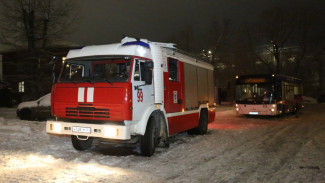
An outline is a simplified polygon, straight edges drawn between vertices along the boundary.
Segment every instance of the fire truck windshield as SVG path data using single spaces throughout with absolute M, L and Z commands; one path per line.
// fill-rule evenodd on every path
M 256 84 L 244 84 L 236 85 L 236 103 L 245 104 L 269 104 L 274 102 L 274 85 L 272 84 L 263 83 L 260 83 Z
M 87 57 L 89 58 L 84 58 L 67 60 L 64 65 L 62 69 L 62 73 L 59 82 L 125 82 L 129 80 L 131 65 L 131 57 L 110 58 L 106 57 L 101 58 L 95 57 L 97 58 L 91 58 Z

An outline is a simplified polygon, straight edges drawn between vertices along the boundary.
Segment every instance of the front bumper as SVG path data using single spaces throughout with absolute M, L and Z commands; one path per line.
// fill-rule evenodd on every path
M 277 105 L 275 104 L 263 104 L 259 105 L 247 104 L 236 104 L 236 110 L 237 114 L 248 115 L 277 115 L 281 113 L 282 112 L 277 109 Z
M 73 135 L 80 136 L 95 137 L 107 139 L 126 140 L 130 140 L 131 138 L 131 126 L 116 125 L 110 124 L 100 124 L 78 123 L 72 123 L 60 121 L 47 121 L 46 124 L 46 132 L 51 134 L 66 135 Z

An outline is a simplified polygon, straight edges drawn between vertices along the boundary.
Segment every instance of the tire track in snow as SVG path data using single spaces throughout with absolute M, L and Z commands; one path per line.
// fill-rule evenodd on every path
M 207 151 L 206 153 L 203 149 L 207 146 L 202 144 L 202 150 L 199 152 L 205 152 L 202 154 L 206 157 L 202 160 L 197 160 L 193 162 L 194 157 L 192 157 L 196 155 L 191 154 L 189 158 L 190 159 L 192 159 L 192 163 L 193 163 L 197 166 L 194 167 L 190 166 L 191 167 L 186 170 L 183 171 L 186 172 L 190 172 L 185 174 L 191 175 L 193 171 L 194 172 L 199 169 L 202 169 L 202 167 L 211 167 L 209 166 L 205 166 L 205 164 L 207 164 L 211 162 L 216 162 L 214 161 L 220 162 L 220 157 L 222 157 L 222 159 L 229 159 L 229 162 L 230 161 L 244 153 L 247 148 L 251 149 L 253 147 L 257 144 L 253 143 L 258 139 L 266 139 L 280 129 L 276 128 L 272 128 L 272 130 L 265 130 L 261 133 L 251 133 L 248 137 L 242 138 L 238 138 L 243 133 L 232 132 L 222 135 L 230 135 L 230 137 L 226 137 L 227 140 L 231 139 L 232 144 L 227 144 L 227 146 L 223 148 L 225 149 L 220 149 L 215 152 L 211 152 Z M 167 178 L 167 180 L 175 180 L 177 183 L 176 179 L 183 175 L 177 174 L 173 175 Z M 218 168 L 216 168 L 212 170 L 208 168 L 207 169 L 206 171 L 199 170 L 202 172 L 209 172 L 209 174 L 216 172 Z M 211 141 L 215 140 L 213 139 L 218 139 L 218 134 L 217 134 L 210 137 Z M 245 129 L 244 133 L 251 131 L 251 130 L 246 131 Z M 204 174 L 201 179 L 205 180 L 204 179 Z M 222 140 L 223 137 L 222 136 L 220 140 Z M 225 167 L 228 164 L 224 164 Z M 223 165 L 219 165 L 220 168 Z M 208 181 L 212 181 L 209 178 Z M 210 149 L 211 147 L 208 146 Z

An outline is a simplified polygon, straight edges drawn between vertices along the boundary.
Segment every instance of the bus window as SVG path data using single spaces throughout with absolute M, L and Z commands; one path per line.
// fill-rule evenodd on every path
M 273 84 L 263 83 L 259 83 L 257 84 L 245 84 L 237 85 L 236 88 L 236 99 L 238 103 L 254 103 L 258 104 L 271 103 L 274 99 L 274 86 Z

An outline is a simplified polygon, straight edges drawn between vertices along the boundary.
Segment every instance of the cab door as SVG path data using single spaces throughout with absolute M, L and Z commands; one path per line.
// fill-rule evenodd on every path
M 164 74 L 164 94 L 165 108 L 167 113 L 181 112 L 184 107 L 185 102 L 184 99 L 184 67 L 183 63 L 176 59 L 172 58 L 168 58 L 167 62 L 168 68 L 168 72 Z
M 132 88 L 132 95 L 133 101 L 132 99 L 133 107 L 133 120 L 140 120 L 142 117 L 144 112 L 147 108 L 148 107 L 154 103 L 154 101 L 153 84 L 147 85 L 149 84 L 145 84 L 145 62 L 152 62 L 152 61 L 141 59 L 136 58 L 134 61 L 133 69 Z

